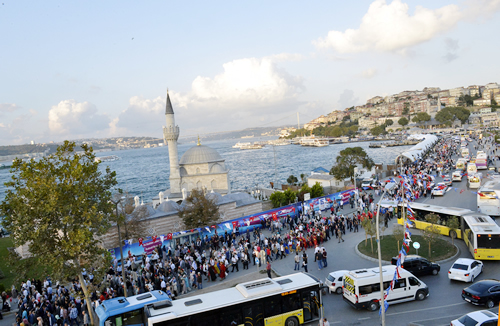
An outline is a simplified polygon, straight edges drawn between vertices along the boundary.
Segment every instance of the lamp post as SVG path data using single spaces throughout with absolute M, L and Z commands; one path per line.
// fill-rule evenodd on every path
M 125 198 L 126 197 L 122 197 L 117 200 L 111 200 L 112 203 L 115 204 L 117 221 L 117 226 L 119 242 L 120 254 L 121 258 L 122 276 L 124 287 L 123 285 L 124 291 L 124 296 L 127 297 L 126 277 L 125 270 L 123 255 L 123 251 L 122 244 L 119 219 L 118 208 L 118 204 L 121 200 Z
M 394 187 L 396 183 L 387 183 L 384 188 L 383 193 L 378 203 L 377 213 L 376 218 L 376 237 L 378 256 L 379 271 L 380 279 L 380 298 L 381 306 L 382 326 L 385 326 L 385 315 L 384 298 L 384 294 L 382 266 L 381 251 L 380 238 L 379 223 L 380 205 L 386 193 Z

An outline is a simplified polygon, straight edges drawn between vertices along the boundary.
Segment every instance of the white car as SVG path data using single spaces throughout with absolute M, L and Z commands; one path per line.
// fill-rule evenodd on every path
M 348 270 L 340 270 L 338 271 L 332 272 L 327 276 L 325 280 L 325 284 L 329 289 L 329 293 L 333 293 L 342 294 L 343 292 L 343 287 L 342 289 L 343 281 L 343 275 L 349 272 Z
M 433 187 L 432 194 L 436 196 L 436 195 L 443 196 L 446 192 L 447 188 L 448 190 L 448 185 L 443 182 L 439 182 L 434 188 Z
M 452 173 L 452 181 L 462 181 L 462 177 L 463 177 L 462 171 L 458 170 Z
M 493 326 L 497 325 L 498 321 L 498 316 L 494 313 L 487 310 L 482 310 L 478 311 L 475 311 L 467 314 L 455 320 L 451 321 L 450 326 L 466 326 L 470 325 L 477 326 Z
M 449 186 L 453 185 L 452 184 L 452 179 L 448 177 L 444 177 L 446 178 L 443 178 L 443 183 L 444 183 Z
M 466 258 L 460 258 L 455 261 L 451 267 L 448 272 L 448 278 L 451 280 L 456 280 L 466 282 L 473 282 L 476 277 L 482 272 L 483 268 L 483 263 L 477 260 Z

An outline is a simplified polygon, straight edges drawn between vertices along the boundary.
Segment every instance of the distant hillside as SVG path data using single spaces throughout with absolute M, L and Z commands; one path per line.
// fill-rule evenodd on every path
M 0 156 L 15 155 L 23 154 L 38 153 L 44 152 L 49 149 L 49 154 L 56 151 L 58 144 L 41 145 L 35 144 L 36 145 L 26 144 L 23 145 L 16 145 L 4 146 L 0 146 Z
M 279 136 L 279 131 L 284 127 L 260 127 L 256 128 L 249 128 L 242 130 L 215 133 L 200 135 L 200 139 L 207 141 L 211 141 L 231 139 L 238 139 L 243 137 L 252 136 L 257 138 L 264 135 L 261 134 L 267 134 L 265 136 Z M 195 140 L 198 136 L 191 136 L 187 137 L 181 137 L 183 140 L 188 141 Z

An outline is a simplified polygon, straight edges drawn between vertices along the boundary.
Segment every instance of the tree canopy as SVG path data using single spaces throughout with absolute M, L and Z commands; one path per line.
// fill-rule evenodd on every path
M 37 161 L 33 159 L 27 162 L 16 159 L 11 168 L 12 176 L 10 181 L 5 183 L 7 189 L 6 196 L 0 205 L 0 212 L 5 216 L 3 225 L 10 233 L 15 246 L 28 244 L 30 253 L 36 261 L 43 263 L 51 268 L 56 279 L 66 279 L 78 276 L 88 303 L 90 303 L 89 293 L 81 273 L 84 268 L 88 270 L 94 268 L 104 270 L 110 259 L 106 249 L 101 246 L 99 238 L 108 231 L 114 206 L 111 202 L 111 189 L 117 184 L 116 174 L 107 167 L 104 173 L 99 170 L 99 162 L 96 162 L 92 148 L 84 144 L 80 148 L 84 151 L 76 153 L 76 146 L 74 142 L 65 141 L 54 154 L 43 158 Z
M 431 120 L 431 116 L 428 113 L 424 112 L 418 112 L 412 119 L 412 121 L 417 123 L 429 121 Z
M 455 119 L 461 120 L 462 124 L 466 122 L 469 117 L 470 113 L 470 111 L 463 107 L 445 107 L 436 114 L 435 119 L 441 123 L 447 125 L 451 125 Z
M 331 167 L 330 174 L 332 175 L 338 180 L 343 180 L 346 178 L 350 178 L 352 183 L 354 184 L 354 169 L 358 164 L 366 168 L 370 169 L 374 166 L 374 162 L 368 155 L 363 148 L 359 147 L 348 147 L 340 152 L 336 159 L 336 164 Z
M 316 182 L 311 188 L 311 198 L 315 198 L 320 197 L 324 195 L 324 191 L 323 188 L 319 182 Z
M 398 120 L 398 124 L 402 125 L 400 126 L 404 126 L 408 125 L 409 122 L 407 118 L 405 117 L 403 117 Z
M 205 196 L 204 190 L 193 189 L 188 197 L 184 200 L 183 205 L 179 211 L 179 216 L 182 220 L 186 228 L 190 229 L 202 227 L 215 224 L 220 219 L 219 208 L 214 200 Z

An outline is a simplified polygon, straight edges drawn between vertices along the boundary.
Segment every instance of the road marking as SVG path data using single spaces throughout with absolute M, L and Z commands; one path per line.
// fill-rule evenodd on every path
M 420 309 L 407 311 L 401 312 L 396 313 L 386 314 L 386 316 L 396 315 L 409 313 L 423 311 L 431 310 L 435 309 L 439 309 L 453 306 L 469 304 L 466 302 L 460 302 L 462 303 L 457 303 L 448 305 L 435 307 L 431 308 Z
M 358 320 L 366 320 L 371 319 L 371 317 L 368 317 L 364 318 L 358 318 Z
M 458 314 L 452 315 L 444 316 L 433 318 L 421 320 L 414 321 L 413 323 L 417 323 L 427 321 L 439 319 L 446 318 L 459 317 L 463 315 L 463 312 L 462 314 Z

